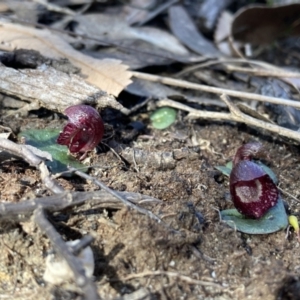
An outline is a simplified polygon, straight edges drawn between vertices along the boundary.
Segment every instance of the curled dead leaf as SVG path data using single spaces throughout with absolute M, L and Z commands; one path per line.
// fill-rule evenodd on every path
M 195 24 L 183 6 L 179 5 L 176 5 L 169 8 L 169 19 L 170 27 L 175 36 L 184 44 L 197 53 L 209 57 L 219 56 L 220 54 L 213 44 L 202 35 L 197 29 Z
M 282 5 L 270 7 L 263 5 L 249 5 L 242 8 L 235 14 L 231 30 L 232 37 L 236 40 L 257 45 L 268 44 L 272 42 L 276 39 L 282 37 L 300 35 L 300 29 L 299 19 L 300 11 L 300 4 L 296 4 Z

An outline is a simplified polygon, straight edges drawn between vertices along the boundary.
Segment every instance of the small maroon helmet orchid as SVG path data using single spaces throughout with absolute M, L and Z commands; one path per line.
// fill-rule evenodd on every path
M 242 214 L 248 217 L 257 219 L 262 217 L 267 211 L 277 203 L 278 199 L 278 190 L 276 185 L 268 174 L 264 171 L 262 167 L 251 161 L 252 157 L 262 152 L 262 145 L 258 143 L 248 143 L 239 148 L 237 151 L 233 161 L 233 167 L 230 176 L 230 191 L 233 203 L 237 210 Z
M 104 132 L 104 124 L 101 117 L 96 109 L 88 105 L 81 104 L 68 107 L 64 112 L 68 118 L 68 122 L 58 137 L 57 142 L 59 144 L 68 146 L 70 153 L 77 154 L 82 154 L 80 161 L 86 156 L 87 152 L 95 148 L 101 140 L 103 136 Z

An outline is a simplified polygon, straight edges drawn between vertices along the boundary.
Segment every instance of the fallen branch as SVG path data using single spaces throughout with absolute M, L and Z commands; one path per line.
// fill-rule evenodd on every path
M 36 198 L 32 200 L 23 201 L 15 203 L 0 203 L 0 221 L 6 220 L 15 221 L 22 221 L 28 219 L 38 207 L 40 207 L 50 212 L 54 212 L 59 211 L 76 206 L 80 206 L 89 201 L 90 207 L 98 206 L 96 208 L 108 208 L 119 209 L 123 207 L 123 203 L 110 194 L 105 191 L 93 191 L 91 192 L 66 192 L 46 197 Z M 146 203 L 157 203 L 161 201 L 151 197 L 136 193 L 124 192 L 116 192 L 116 193 L 129 201 L 137 204 Z
M 42 66 L 35 69 L 24 69 L 18 70 L 0 65 L 0 91 L 5 94 L 13 96 L 25 101 L 23 107 L 14 112 L 16 113 L 36 109 L 43 107 L 58 112 L 62 112 L 68 107 L 72 105 L 84 103 L 94 105 L 98 108 L 102 109 L 106 107 L 111 107 L 126 114 L 130 111 L 125 108 L 110 95 L 85 81 L 77 75 L 64 73 L 49 66 Z M 59 78 L 60 84 L 57 86 L 57 78 Z M 39 55 L 39 53 L 33 52 L 33 54 Z

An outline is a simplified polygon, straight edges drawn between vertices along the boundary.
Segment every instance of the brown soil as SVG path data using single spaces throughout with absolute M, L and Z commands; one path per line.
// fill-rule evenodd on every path
M 100 295 L 105 299 L 112 299 L 145 288 L 149 291 L 149 299 L 300 299 L 299 277 L 299 243 L 293 231 L 286 237 L 285 231 L 267 235 L 249 235 L 234 231 L 219 219 L 219 210 L 233 207 L 230 198 L 227 178 L 213 168 L 229 161 L 237 148 L 246 142 L 255 140 L 263 143 L 269 155 L 266 161 L 278 176 L 281 188 L 297 197 L 300 193 L 298 182 L 300 175 L 298 163 L 300 159 L 299 150 L 288 141 L 273 139 L 270 135 L 252 130 L 242 125 L 215 123 L 189 124 L 179 121 L 169 129 L 162 131 L 151 129 L 150 124 L 147 132 L 127 142 L 127 146 L 134 147 L 152 152 L 167 151 L 188 147 L 198 154 L 193 159 L 185 158 L 176 162 L 175 168 L 163 170 L 143 165 L 125 165 L 110 151 L 101 151 L 97 154 L 90 153 L 90 164 L 96 167 L 89 173 L 113 189 L 130 191 L 152 196 L 164 201 L 153 206 L 153 211 L 174 228 L 185 231 L 185 236 L 177 235 L 168 231 L 147 217 L 125 208 L 118 210 L 89 211 L 83 207 L 57 214 L 52 218 L 55 226 L 65 240 L 72 240 L 88 233 L 94 234 L 96 239 L 92 246 L 95 257 L 96 266 L 94 275 Z M 48 239 L 40 233 L 32 221 L 16 225 L 3 224 L 1 228 L 0 275 L 0 298 L 13 299 L 76 299 L 77 294 L 71 286 L 53 287 L 46 285 L 42 279 L 45 266 L 44 254 L 51 248 Z M 49 194 L 42 185 L 37 171 L 20 160 L 3 162 L 0 167 L 0 200 L 13 202 Z M 13 128 L 43 127 L 54 121 L 33 115 L 23 119 L 13 118 L 4 124 Z M 68 190 L 97 190 L 95 186 L 78 178 L 65 179 L 60 177 L 59 182 Z M 284 195 L 285 201 L 293 214 L 299 215 L 299 202 Z M 130 128 L 115 127 L 115 136 L 131 136 Z M 189 279 L 203 281 L 207 283 L 189 282 Z M 197 218 L 195 212 L 202 215 L 204 219 Z

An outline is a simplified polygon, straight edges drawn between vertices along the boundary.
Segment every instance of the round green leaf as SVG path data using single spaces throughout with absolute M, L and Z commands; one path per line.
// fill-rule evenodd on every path
M 150 118 L 152 122 L 153 127 L 157 129 L 165 129 L 171 125 L 175 122 L 177 113 L 175 109 L 167 107 L 163 107 L 161 108 L 160 108 L 153 113 Z

